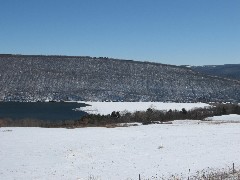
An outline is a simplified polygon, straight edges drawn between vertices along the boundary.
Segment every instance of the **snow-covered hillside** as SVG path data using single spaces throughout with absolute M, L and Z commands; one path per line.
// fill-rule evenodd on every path
M 208 122 L 204 123 L 197 121 L 177 121 L 172 124 L 153 125 L 143 126 L 135 126 L 124 128 L 82 128 L 76 129 L 22 128 L 0 128 L 0 177 L 5 180 L 16 179 L 24 180 L 28 179 L 89 179 L 90 175 L 103 180 L 111 179 L 118 180 L 123 180 L 129 178 L 138 179 L 138 173 L 143 178 L 168 176 L 175 173 L 182 174 L 187 177 L 190 169 L 190 174 L 202 169 L 211 168 L 224 168 L 232 165 L 233 161 L 236 167 L 240 165 L 239 155 L 240 153 L 240 123 L 212 124 Z
M 110 114 L 114 111 L 118 111 L 123 112 L 125 111 L 130 112 L 141 111 L 145 111 L 149 108 L 152 108 L 158 110 L 171 110 L 169 109 L 176 110 L 180 110 L 184 107 L 187 111 L 188 110 L 195 108 L 200 108 L 209 107 L 209 104 L 203 103 L 173 103 L 153 102 L 86 102 L 81 101 L 80 103 L 84 103 L 90 105 L 90 106 L 85 107 L 81 107 L 80 110 L 85 111 L 91 114 L 100 114 L 105 115 Z
M 136 102 L 140 101 L 187 102 L 240 102 L 240 81 L 210 76 L 196 72 L 189 68 L 164 64 L 156 63 L 113 59 L 109 58 L 81 56 L 59 56 L 25 55 L 0 55 L 0 100 L 7 101 L 43 101 L 48 100 L 61 101 L 72 100 L 77 101 L 81 100 L 88 101 L 129 101 Z

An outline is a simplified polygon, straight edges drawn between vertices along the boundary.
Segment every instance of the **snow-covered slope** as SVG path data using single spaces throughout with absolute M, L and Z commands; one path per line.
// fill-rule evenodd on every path
M 85 111 L 91 114 L 100 114 L 105 115 L 110 114 L 114 111 L 118 111 L 123 112 L 125 111 L 130 112 L 141 111 L 145 111 L 149 108 L 152 108 L 158 110 L 168 110 L 170 109 L 175 110 L 180 110 L 184 107 L 187 111 L 194 108 L 198 108 L 209 107 L 209 104 L 203 103 L 173 103 L 153 102 L 85 102 L 81 101 L 80 103 L 84 103 L 92 106 L 82 107 L 81 106 L 80 110 Z
M 236 114 L 231 114 L 229 115 L 215 116 L 207 118 L 205 119 L 207 120 L 216 121 L 231 122 L 240 122 L 240 115 Z
M 108 58 L 103 58 L 76 56 L 51 56 L 17 55 L 0 55 L 0 100 L 9 101 L 17 100 L 19 101 L 72 100 L 77 101 L 81 100 L 90 101 L 136 101 L 181 102 L 229 102 L 240 102 L 240 82 L 233 80 L 215 77 L 210 76 L 196 72 L 189 68 L 177 66 L 160 64 L 160 63 L 143 62 L 127 60 L 120 60 Z
M 90 175 L 103 180 L 124 180 L 128 178 L 138 179 L 138 173 L 143 178 L 159 177 L 163 176 L 167 177 L 171 174 L 180 173 L 187 177 L 190 168 L 190 173 L 195 173 L 196 171 L 208 168 L 223 168 L 230 166 L 234 163 L 237 168 L 240 164 L 239 156 L 240 152 L 240 123 L 233 124 L 229 123 L 219 124 L 177 122 L 173 124 L 155 125 L 142 126 L 123 128 L 82 128 L 78 129 L 20 128 L 0 128 L 0 179 L 8 180 L 15 179 L 21 180 L 30 179 L 89 179 Z
M 196 71 L 210 75 L 215 76 L 223 77 L 226 78 L 230 78 L 238 80 L 240 80 L 240 64 L 227 64 L 223 65 L 217 65 L 199 66 L 191 66 L 190 68 Z

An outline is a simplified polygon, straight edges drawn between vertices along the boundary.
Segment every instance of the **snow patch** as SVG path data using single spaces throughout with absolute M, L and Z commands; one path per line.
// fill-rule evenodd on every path
M 79 109 L 78 110 L 84 111 L 91 114 L 98 114 L 105 115 L 110 114 L 114 111 L 118 111 L 123 113 L 126 112 L 145 111 L 149 108 L 155 109 L 158 110 L 171 110 L 169 109 L 176 110 L 180 110 L 184 107 L 187 111 L 188 110 L 196 108 L 201 108 L 208 107 L 211 105 L 204 103 L 174 103 L 154 102 L 89 102 L 81 101 L 78 103 L 84 103 L 89 105 L 91 106 L 77 108 Z
M 240 115 L 236 114 L 229 114 L 231 115 L 227 115 L 215 116 L 206 118 L 205 120 L 211 121 L 215 121 L 230 122 L 240 122 Z

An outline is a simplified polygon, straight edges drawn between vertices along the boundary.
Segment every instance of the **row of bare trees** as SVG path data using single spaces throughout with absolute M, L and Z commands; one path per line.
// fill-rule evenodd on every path
M 240 114 L 240 106 L 236 104 L 215 104 L 211 107 L 203 108 L 192 109 L 187 111 L 184 107 L 181 111 L 171 109 L 167 111 L 158 110 L 149 108 L 145 111 L 137 111 L 133 113 L 127 112 L 123 113 L 115 112 L 115 111 L 108 115 L 88 115 L 81 118 L 79 122 L 83 121 L 88 122 L 87 124 L 89 125 L 100 126 L 107 124 L 116 123 L 122 123 L 139 122 L 144 124 L 148 124 L 160 122 L 166 122 L 176 120 L 192 119 L 193 120 L 203 120 L 208 117 L 229 114 Z
M 70 128 L 92 126 L 105 126 L 109 124 L 125 123 L 138 122 L 143 124 L 160 123 L 176 120 L 192 119 L 193 120 L 203 120 L 208 117 L 229 114 L 240 114 L 240 106 L 236 104 L 214 104 L 213 106 L 205 108 L 200 108 L 189 110 L 184 109 L 184 108 L 180 111 L 171 109 L 167 111 L 158 110 L 149 108 L 145 111 L 137 111 L 133 113 L 127 112 L 121 113 L 113 111 L 110 115 L 102 115 L 98 114 L 98 115 L 89 114 L 84 116 L 77 120 L 53 121 L 40 120 L 34 119 L 21 119 L 17 120 L 7 119 L 0 119 L 0 127 L 11 127 L 9 126 L 16 127 L 63 127 Z

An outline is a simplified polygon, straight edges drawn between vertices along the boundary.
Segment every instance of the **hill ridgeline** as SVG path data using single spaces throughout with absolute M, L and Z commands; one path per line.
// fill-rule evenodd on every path
M 120 60 L 108 58 L 103 58 L 76 56 L 47 56 L 25 55 L 6 55 L 0 55 L 0 101 L 39 101 L 52 100 L 57 101 L 61 100 L 88 101 L 159 101 L 186 102 L 195 102 L 200 101 L 204 102 L 215 101 L 223 101 L 240 102 L 240 81 L 206 75 L 196 72 L 190 68 L 156 63 L 132 61 L 130 60 Z

